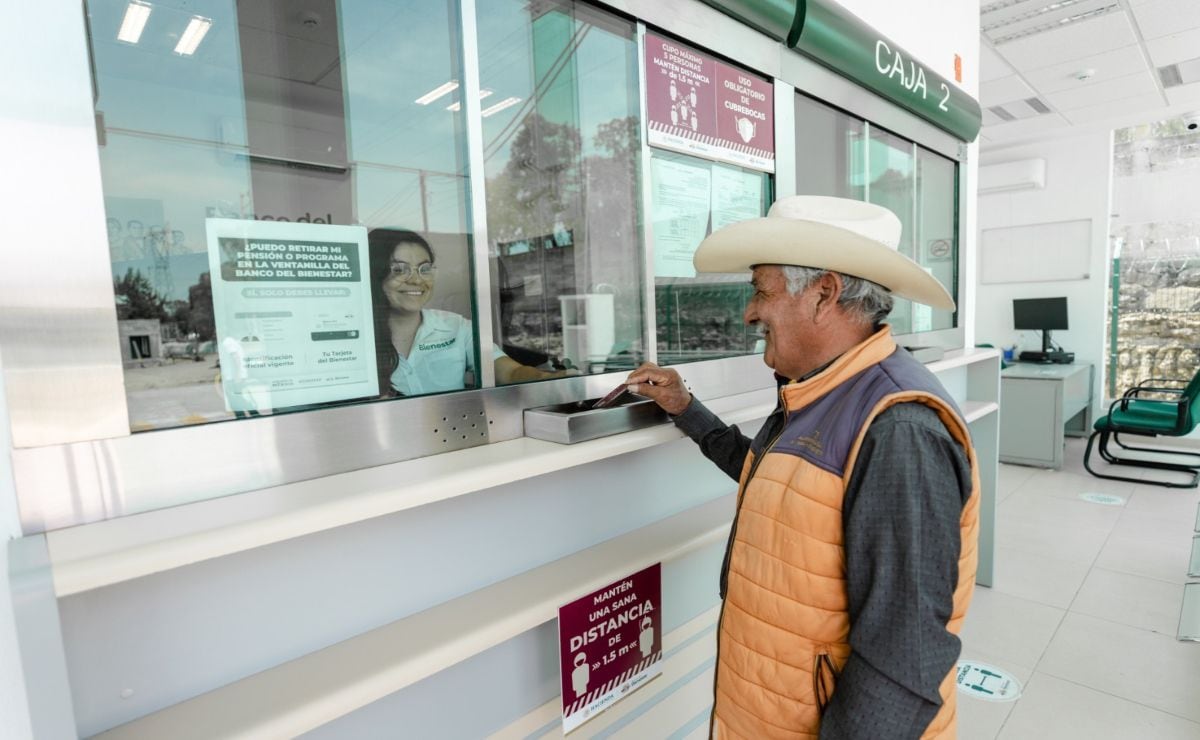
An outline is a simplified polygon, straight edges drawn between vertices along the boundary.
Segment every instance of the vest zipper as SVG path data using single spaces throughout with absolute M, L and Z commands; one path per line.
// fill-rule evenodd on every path
M 722 602 L 717 628 L 717 644 L 714 663 L 713 707 L 710 717 L 709 738 L 713 737 L 715 726 L 716 696 L 716 684 L 719 671 L 720 637 L 725 611 L 725 600 L 727 588 L 728 569 L 731 563 L 732 549 L 740 516 L 741 507 L 745 492 L 759 465 L 763 459 L 786 430 L 788 413 L 784 396 L 784 387 L 780 387 L 778 392 L 783 418 L 778 431 L 767 443 L 755 458 L 740 487 L 735 513 L 720 577 L 720 594 Z
M 819 716 L 823 716 L 824 712 L 832 699 L 833 694 L 839 674 L 836 667 L 827 651 L 823 650 L 814 656 L 813 677 L 813 693 L 818 709 Z

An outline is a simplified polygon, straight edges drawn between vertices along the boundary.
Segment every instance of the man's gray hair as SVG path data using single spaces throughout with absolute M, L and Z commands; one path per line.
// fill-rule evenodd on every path
M 839 273 L 833 273 L 840 276 L 843 287 L 839 302 L 843 308 L 869 322 L 873 327 L 882 324 L 893 309 L 894 299 L 890 292 L 882 286 L 868 280 Z M 799 294 L 820 277 L 830 271 L 816 268 L 787 265 L 781 265 L 783 274 L 787 282 L 787 289 L 790 295 Z

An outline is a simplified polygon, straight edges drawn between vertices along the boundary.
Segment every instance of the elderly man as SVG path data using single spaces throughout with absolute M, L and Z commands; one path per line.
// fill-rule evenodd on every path
M 891 211 L 871 204 L 836 198 L 792 196 L 774 204 L 767 217 L 734 224 L 711 235 L 700 246 L 693 261 L 700 272 L 733 272 L 751 269 L 754 292 L 743 317 L 765 336 L 764 362 L 776 371 L 780 403 L 752 441 L 721 421 L 689 394 L 678 373 L 648 363 L 629 375 L 630 390 L 656 400 L 712 461 L 739 483 L 739 498 L 720 580 L 722 601 L 711 733 L 717 738 L 951 738 L 955 736 L 954 666 L 960 651 L 959 631 L 973 588 L 977 558 L 978 471 L 965 422 L 932 373 L 893 343 L 886 320 L 894 295 L 952 310 L 953 300 L 936 280 L 897 250 L 901 226 Z

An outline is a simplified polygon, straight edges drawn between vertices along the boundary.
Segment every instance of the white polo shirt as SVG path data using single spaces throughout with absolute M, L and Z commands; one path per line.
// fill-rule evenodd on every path
M 418 328 L 408 357 L 399 357 L 397 366 L 390 378 L 393 389 L 407 396 L 465 389 L 465 372 L 475 372 L 472 323 L 457 313 L 434 309 L 422 309 L 422 321 Z M 498 347 L 493 347 L 493 359 L 504 355 Z

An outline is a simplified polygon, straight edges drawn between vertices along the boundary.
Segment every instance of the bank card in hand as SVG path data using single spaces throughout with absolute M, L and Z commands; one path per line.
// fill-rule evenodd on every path
M 591 408 L 596 409 L 604 408 L 610 406 L 620 397 L 627 392 L 627 385 L 622 383 L 593 404 Z

